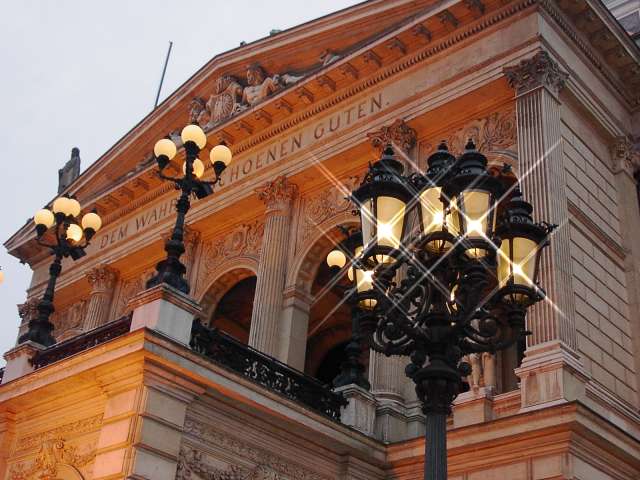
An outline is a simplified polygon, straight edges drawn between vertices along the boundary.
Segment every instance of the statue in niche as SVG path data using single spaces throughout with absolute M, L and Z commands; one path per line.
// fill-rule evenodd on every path
M 59 180 L 58 189 L 58 193 L 62 192 L 76 179 L 77 179 L 80 173 L 80 165 L 81 161 L 79 152 L 79 148 L 75 147 L 72 150 L 70 160 L 66 162 L 63 168 L 58 170 Z
M 277 74 L 269 78 L 259 64 L 252 64 L 247 69 L 247 81 L 248 85 L 243 89 L 242 99 L 242 103 L 251 106 L 255 105 L 275 92 L 298 82 L 303 77 L 286 74 L 281 75 Z

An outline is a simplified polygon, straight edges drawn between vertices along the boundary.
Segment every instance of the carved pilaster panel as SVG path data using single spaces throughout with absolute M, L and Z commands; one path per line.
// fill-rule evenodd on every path
M 82 331 L 82 326 L 86 314 L 88 301 L 85 299 L 77 301 L 60 311 L 56 311 L 51 317 L 51 321 L 54 326 L 53 334 L 57 342 L 62 341 L 75 335 Z
M 131 299 L 140 292 L 145 289 L 146 283 L 155 272 L 155 268 L 150 268 L 136 276 L 122 280 L 119 291 L 118 298 L 115 310 L 115 318 L 118 318 L 128 312 L 128 304 Z
M 116 270 L 104 265 L 100 265 L 90 270 L 87 274 L 87 279 L 92 288 L 92 292 L 104 292 L 113 289 L 114 286 L 117 279 L 118 273 Z

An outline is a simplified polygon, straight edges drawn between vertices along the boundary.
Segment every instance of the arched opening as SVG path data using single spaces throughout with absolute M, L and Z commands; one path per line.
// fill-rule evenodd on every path
M 305 373 L 315 377 L 324 383 L 330 384 L 340 371 L 340 367 L 345 358 L 345 347 L 351 337 L 351 308 L 345 300 L 343 291 L 350 286 L 347 277 L 337 278 L 327 265 L 322 255 L 321 262 L 311 287 L 311 293 L 313 300 L 309 314 L 309 325 L 306 352 Z M 369 358 L 368 354 L 364 352 L 361 358 L 362 363 L 367 367 Z
M 223 296 L 217 305 L 209 322 L 210 326 L 215 327 L 228 334 L 244 344 L 248 343 L 256 284 L 256 276 L 250 276 L 241 280 L 230 288 Z
M 220 275 L 209 287 L 200 302 L 204 309 L 202 316 L 203 324 L 219 329 L 242 343 L 248 343 L 256 284 L 256 274 L 252 269 L 243 266 L 231 269 Z

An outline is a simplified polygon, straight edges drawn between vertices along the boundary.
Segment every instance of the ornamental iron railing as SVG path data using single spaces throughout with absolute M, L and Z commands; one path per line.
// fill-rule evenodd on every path
M 215 328 L 206 328 L 197 319 L 193 325 L 190 345 L 193 350 L 219 365 L 243 376 L 256 383 L 285 397 L 302 404 L 315 411 L 324 414 L 337 422 L 340 418 L 340 408 L 347 403 L 342 395 L 332 391 L 330 387 L 309 376 L 282 363 L 275 359 L 244 344 Z
M 111 322 L 98 327 L 83 334 L 53 345 L 43 350 L 37 352 L 31 360 L 31 362 L 35 369 L 41 368 L 48 365 L 89 349 L 100 344 L 125 334 L 129 332 L 131 323 L 131 313 Z

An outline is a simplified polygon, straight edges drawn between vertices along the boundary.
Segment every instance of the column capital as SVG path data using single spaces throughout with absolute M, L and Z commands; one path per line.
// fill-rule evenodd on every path
M 371 142 L 372 146 L 382 152 L 387 144 L 392 144 L 407 153 L 415 146 L 417 139 L 417 135 L 416 130 L 411 127 L 402 119 L 397 119 L 390 125 L 381 127 L 381 129 L 366 134 Z
M 504 73 L 511 87 L 515 90 L 517 95 L 521 95 L 525 93 L 542 87 L 546 88 L 555 95 L 558 95 L 564 87 L 569 74 L 563 71 L 555 60 L 544 50 L 540 50 L 532 57 L 521 61 L 519 64 L 504 68 Z
M 38 313 L 37 308 L 39 301 L 37 298 L 33 297 L 28 299 L 23 303 L 17 305 L 19 315 L 23 323 L 25 323 L 31 320 L 36 317 Z
M 277 177 L 275 180 L 265 183 L 262 187 L 255 189 L 259 199 L 263 201 L 267 208 L 267 213 L 276 212 L 287 211 L 293 199 L 296 195 L 298 191 L 298 187 L 293 183 L 289 182 L 285 175 Z
M 625 172 L 631 176 L 633 176 L 636 171 L 640 170 L 640 153 L 627 136 L 618 136 L 610 146 L 613 171 L 616 173 Z
M 106 265 L 98 265 L 92 269 L 86 274 L 88 282 L 91 286 L 93 291 L 104 291 L 112 289 L 118 276 L 118 271 Z

